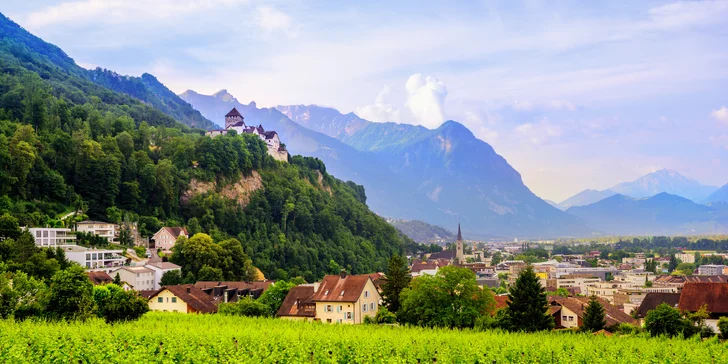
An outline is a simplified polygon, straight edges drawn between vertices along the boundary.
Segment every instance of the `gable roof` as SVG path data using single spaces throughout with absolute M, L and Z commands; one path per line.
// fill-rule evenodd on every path
M 242 116 L 234 106 L 233 109 L 225 115 L 225 117 L 229 117 L 238 116 L 242 117 Z
M 662 303 L 666 303 L 672 307 L 677 307 L 680 299 L 680 293 L 671 293 L 649 292 L 644 298 L 640 306 L 637 308 L 636 313 L 638 317 L 642 318 L 646 316 L 648 312 L 654 309 Z
M 278 311 L 276 316 L 315 317 L 316 311 L 315 304 L 312 300 L 315 292 L 314 286 L 296 286 L 291 288 Z
M 181 235 L 189 236 L 187 231 L 186 228 L 182 227 L 166 227 L 166 226 L 159 229 L 161 230 L 154 235 L 156 235 L 163 231 L 167 231 L 172 237 L 177 238 Z
M 166 290 L 170 292 L 180 299 L 196 311 L 202 313 L 213 313 L 217 311 L 217 307 L 214 303 L 214 300 L 208 295 L 198 288 L 197 288 L 190 284 L 181 285 L 163 286 L 160 289 L 149 295 L 148 299 L 152 299 L 162 292 Z
M 113 280 L 111 276 L 105 272 L 101 271 L 90 271 L 86 272 L 92 284 L 97 285 L 105 284 L 113 282 Z
M 452 260 L 455 258 L 456 252 L 453 250 L 444 250 L 442 251 L 433 253 L 429 256 L 428 260 L 434 260 L 443 259 Z
M 154 261 L 156 262 L 151 262 L 146 265 L 148 266 L 152 266 L 152 267 L 164 270 L 168 270 L 181 269 L 181 267 L 180 266 L 170 262 L 160 261 Z
M 712 314 L 721 314 L 728 313 L 728 283 L 686 283 L 682 289 L 678 306 L 679 310 L 684 310 L 692 312 L 698 311 L 703 304 L 707 304 L 707 310 Z
M 313 298 L 314 302 L 320 301 L 323 302 L 356 302 L 359 298 L 367 283 L 371 280 L 369 275 L 347 275 L 343 278 L 339 275 L 326 275 L 323 279 L 318 289 Z
M 266 139 L 270 139 L 274 138 L 277 134 L 277 132 L 273 131 L 265 131 L 265 133 L 264 134 Z
M 433 270 L 438 268 L 438 264 L 435 262 L 414 262 L 410 270 L 413 273 L 417 273 L 423 270 Z
M 575 313 L 578 317 L 583 319 L 584 312 L 589 302 L 590 297 L 571 297 L 549 296 L 550 306 L 559 305 L 566 308 Z M 605 312 L 606 326 L 611 326 L 620 323 L 628 323 L 632 324 L 637 323 L 635 319 L 607 301 L 601 298 L 596 298 L 604 308 Z

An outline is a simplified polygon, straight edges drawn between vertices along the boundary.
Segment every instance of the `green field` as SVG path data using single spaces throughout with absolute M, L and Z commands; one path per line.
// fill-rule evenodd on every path
M 117 363 L 171 362 L 200 363 L 216 362 L 285 363 L 309 362 L 340 363 L 476 363 L 728 363 L 728 346 L 716 339 L 707 340 L 653 339 L 642 337 L 609 337 L 564 333 L 518 334 L 391 327 L 330 325 L 284 321 L 277 319 L 258 319 L 217 315 L 192 315 L 150 313 L 138 321 L 110 326 L 97 319 L 84 323 L 60 323 L 0 321 L 0 363 Z

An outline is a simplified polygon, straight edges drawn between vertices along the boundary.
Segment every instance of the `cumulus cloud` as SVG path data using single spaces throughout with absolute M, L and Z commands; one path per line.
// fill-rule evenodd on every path
M 357 107 L 355 111 L 355 114 L 364 119 L 376 122 L 386 122 L 390 121 L 395 122 L 399 122 L 399 111 L 397 107 L 391 104 L 386 101 L 391 92 L 389 85 L 385 85 L 376 97 L 373 104 Z
M 445 100 L 448 94 L 445 84 L 433 77 L 423 75 L 418 73 L 410 76 L 405 85 L 407 93 L 407 98 L 406 105 L 417 123 L 429 128 L 436 128 L 445 120 L 444 109 Z
M 714 110 L 711 114 L 712 117 L 721 122 L 728 124 L 728 109 L 724 106 L 716 110 Z

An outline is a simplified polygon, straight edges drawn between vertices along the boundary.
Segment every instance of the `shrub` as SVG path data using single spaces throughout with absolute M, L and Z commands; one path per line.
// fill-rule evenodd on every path
M 134 246 L 133 249 L 138 257 L 143 258 L 145 253 L 146 253 L 146 248 L 145 248 L 141 246 Z
M 721 317 L 718 322 L 718 324 L 717 324 L 723 339 L 728 339 L 728 317 Z
M 259 317 L 268 316 L 270 308 L 266 305 L 256 301 L 248 297 L 244 298 L 240 298 L 238 302 L 232 303 L 221 303 L 218 309 L 218 313 L 225 315 L 234 315 L 254 317 Z
M 618 334 L 623 335 L 635 335 L 640 333 L 644 330 L 641 327 L 627 323 L 619 323 L 608 328 L 608 331 Z

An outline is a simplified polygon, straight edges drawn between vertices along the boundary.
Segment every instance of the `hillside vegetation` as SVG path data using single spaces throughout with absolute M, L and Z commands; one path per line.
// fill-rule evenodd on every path
M 355 274 L 384 270 L 388 256 L 403 253 L 413 243 L 368 209 L 363 188 L 350 182 L 345 183 L 328 174 L 321 160 L 296 156 L 288 163 L 277 162 L 268 156 L 265 143 L 255 136 L 231 134 L 213 139 L 204 136 L 199 129 L 191 129 L 162 112 L 131 97 L 107 89 L 88 80 L 61 50 L 31 35 L 4 17 L 0 17 L 0 200 L 0 214 L 11 213 L 25 226 L 62 225 L 56 218 L 65 212 L 82 209 L 90 218 L 118 222 L 123 218 L 138 222 L 141 233 L 148 236 L 163 226 L 187 225 L 191 233 L 210 232 L 216 242 L 234 238 L 240 241 L 245 252 L 268 278 L 278 279 L 301 275 L 309 281 L 345 267 Z M 227 186 L 255 173 L 262 177 L 262 187 L 251 193 L 246 206 L 221 194 Z M 193 180 L 214 183 L 218 188 L 180 200 Z
M 271 319 L 162 313 L 149 313 L 136 322 L 108 325 L 97 319 L 86 322 L 58 323 L 0 321 L 0 362 L 15 363 L 59 362 L 239 362 L 262 363 L 288 362 L 365 363 L 399 362 L 408 363 L 671 363 L 723 363 L 728 361 L 728 351 L 717 338 L 704 341 L 657 338 L 638 336 L 606 337 L 599 335 L 548 332 L 534 333 L 478 332 L 467 330 L 436 329 L 378 326 L 327 325 Z

